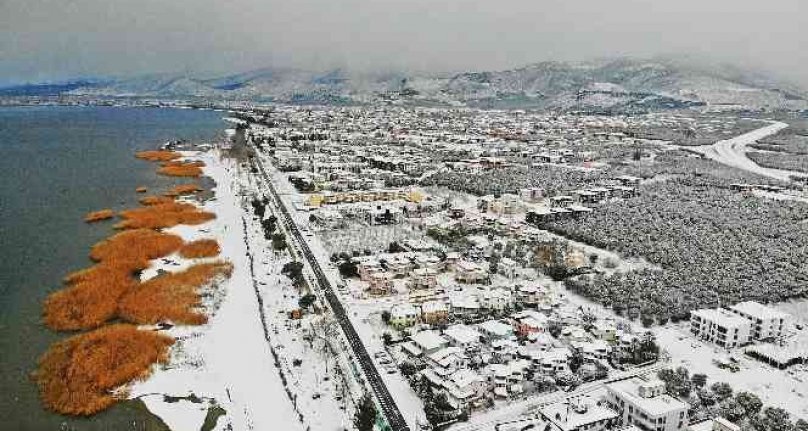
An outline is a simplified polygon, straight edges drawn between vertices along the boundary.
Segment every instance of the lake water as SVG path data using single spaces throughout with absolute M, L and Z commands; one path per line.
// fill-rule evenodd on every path
M 89 265 L 88 252 L 91 245 L 113 233 L 111 221 L 87 225 L 82 220 L 86 212 L 105 208 L 120 209 L 137 206 L 138 196 L 134 189 L 140 185 L 159 191 L 178 181 L 156 175 L 154 164 L 135 159 L 134 151 L 153 148 L 171 139 L 206 141 L 218 139 L 223 128 L 222 112 L 148 108 L 83 107 L 0 107 L 0 254 L 0 408 L 1 428 L 7 430 L 161 430 L 165 426 L 146 411 L 139 402 L 128 401 L 90 418 L 70 418 L 47 412 L 41 405 L 36 388 L 29 376 L 38 358 L 52 342 L 68 335 L 49 331 L 41 322 L 41 304 L 47 294 L 61 287 L 60 280 L 66 273 Z

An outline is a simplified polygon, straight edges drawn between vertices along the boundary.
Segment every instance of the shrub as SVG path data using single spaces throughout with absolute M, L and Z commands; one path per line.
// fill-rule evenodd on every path
M 39 387 L 41 397 L 46 407 L 61 414 L 80 415 L 90 415 L 110 407 L 118 400 L 126 398 L 126 392 L 119 389 L 136 379 L 147 377 L 153 364 L 167 362 L 169 348 L 174 342 L 173 338 L 154 332 L 142 331 L 131 325 L 113 325 L 87 333 L 74 336 L 54 344 L 41 357 L 34 378 Z
M 179 252 L 182 257 L 187 258 L 197 258 L 212 257 L 218 255 L 220 252 L 220 247 L 218 243 L 215 239 L 202 239 L 187 243 L 181 248 Z
M 85 215 L 84 220 L 85 222 L 90 223 L 113 218 L 115 215 L 114 211 L 110 209 L 102 209 L 104 210 L 94 211 L 89 213 Z
M 163 274 L 142 283 L 136 288 L 125 294 L 120 301 L 118 312 L 121 317 L 130 322 L 142 324 L 154 324 L 165 321 L 184 324 L 202 324 L 207 321 L 207 317 L 197 309 L 201 304 L 199 289 L 219 276 L 230 277 L 232 270 L 232 264 L 220 261 L 194 265 L 181 272 Z

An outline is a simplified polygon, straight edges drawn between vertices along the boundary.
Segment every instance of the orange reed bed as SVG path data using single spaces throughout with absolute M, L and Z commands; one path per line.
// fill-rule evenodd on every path
M 97 262 L 101 262 L 115 266 L 121 266 L 129 264 L 131 268 L 138 270 L 146 268 L 149 260 L 165 256 L 178 250 L 183 244 L 182 239 L 178 236 L 146 229 L 134 229 L 118 233 L 94 245 L 90 253 L 90 258 Z
M 218 277 L 229 277 L 232 272 L 232 263 L 220 261 L 212 263 L 205 263 L 194 265 L 181 272 L 164 274 L 143 282 L 140 286 L 124 295 L 120 302 L 118 313 L 122 318 L 132 323 L 145 324 L 155 324 L 160 322 L 169 321 L 179 324 L 190 324 L 195 325 L 207 323 L 207 316 L 200 311 L 201 299 L 199 289 L 208 284 Z
M 175 200 L 173 197 L 165 196 L 150 195 L 139 199 L 140 205 L 148 206 L 173 203 Z
M 162 150 L 156 150 L 152 151 L 143 151 L 135 153 L 135 157 L 145 160 L 155 162 L 166 162 L 174 160 L 183 156 L 180 153 L 172 151 Z
M 114 318 L 117 314 L 118 303 L 122 295 L 136 286 L 137 282 L 126 268 L 115 268 L 105 265 L 95 265 L 77 281 L 64 288 L 49 295 L 46 299 L 43 306 L 43 321 L 51 329 L 61 331 L 70 331 L 95 328 Z
M 180 248 L 179 255 L 185 258 L 199 258 L 212 257 L 218 255 L 220 252 L 220 247 L 218 243 L 215 239 L 202 239 L 187 243 Z
M 201 224 L 215 218 L 215 214 L 209 212 L 201 211 L 195 206 L 188 203 L 170 202 L 160 204 L 150 205 L 145 207 L 123 211 L 119 215 L 125 220 L 115 225 L 115 229 L 138 229 L 142 228 L 155 229 L 161 229 L 181 224 L 192 225 Z
M 61 414 L 78 415 L 91 415 L 109 407 L 117 401 L 126 397 L 126 390 L 121 388 L 134 380 L 146 378 L 150 374 L 152 365 L 158 363 L 167 363 L 169 356 L 169 348 L 174 342 L 173 338 L 151 331 L 138 330 L 135 326 L 119 324 L 101 328 L 94 331 L 74 336 L 53 344 L 40 358 L 34 378 L 39 387 L 40 395 L 46 407 Z
M 167 176 L 184 177 L 198 177 L 202 175 L 202 170 L 198 166 L 188 165 L 173 165 L 169 166 L 160 167 L 156 173 Z
M 89 213 L 85 215 L 84 220 L 85 222 L 90 223 L 113 218 L 115 215 L 114 211 L 110 209 L 102 209 L 104 210 L 94 211 Z
M 182 195 L 187 195 L 196 193 L 202 190 L 199 185 L 194 183 L 184 184 L 176 185 L 164 193 L 164 196 L 169 197 L 174 197 Z
M 69 274 L 65 279 L 66 287 L 51 294 L 46 298 L 43 308 L 43 319 L 46 325 L 52 329 L 63 331 L 96 328 L 116 316 L 119 302 L 123 295 L 137 286 L 137 281 L 133 276 L 136 272 L 146 268 L 149 260 L 165 256 L 177 251 L 183 244 L 181 237 L 146 229 L 138 229 L 119 233 L 95 245 L 91 250 L 90 257 L 99 263 L 92 267 Z

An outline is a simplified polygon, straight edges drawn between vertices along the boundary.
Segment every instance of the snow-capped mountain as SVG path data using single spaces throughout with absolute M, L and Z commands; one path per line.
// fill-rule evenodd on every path
M 712 65 L 691 61 L 665 59 L 659 60 L 613 59 L 573 63 L 565 62 L 542 62 L 511 70 L 499 71 L 467 72 L 452 75 L 391 73 L 356 73 L 340 69 L 323 72 L 290 69 L 270 68 L 219 77 L 197 77 L 190 75 L 149 75 L 133 78 L 109 80 L 101 84 L 67 86 L 69 94 L 103 96 L 169 98 L 175 99 L 194 98 L 328 104 L 363 103 L 382 100 L 397 103 L 434 103 L 496 108 L 525 107 L 580 110 L 602 110 L 639 111 L 709 105 L 729 105 L 748 108 L 808 109 L 808 93 L 794 85 L 781 82 L 768 76 L 725 65 Z

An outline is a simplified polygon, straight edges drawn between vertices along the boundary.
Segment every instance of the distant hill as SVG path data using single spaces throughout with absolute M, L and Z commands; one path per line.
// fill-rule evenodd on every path
M 542 62 L 511 70 L 468 72 L 453 75 L 389 73 L 354 73 L 339 69 L 323 72 L 292 69 L 270 68 L 214 78 L 164 74 L 111 80 L 102 83 L 79 81 L 58 86 L 51 85 L 14 87 L 0 90 L 0 95 L 46 95 L 57 94 L 184 99 L 241 100 L 311 104 L 359 104 L 382 100 L 398 103 L 440 104 L 492 108 L 541 108 L 617 112 L 654 110 L 709 105 L 734 106 L 742 108 L 767 108 L 808 109 L 808 92 L 794 85 L 782 82 L 765 75 L 726 65 L 707 65 L 694 61 L 662 59 L 644 60 L 622 58 L 574 63 L 566 62 Z

